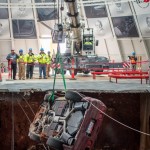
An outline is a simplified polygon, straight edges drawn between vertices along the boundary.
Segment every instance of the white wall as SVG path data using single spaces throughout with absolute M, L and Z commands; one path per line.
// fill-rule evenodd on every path
M 107 39 L 106 42 L 110 57 L 111 62 L 112 61 L 115 60 L 115 62 L 121 62 L 122 60 L 118 45 L 117 41 L 115 40 L 117 39 Z
M 15 49 L 18 54 L 19 50 L 19 49 L 23 49 L 24 51 L 24 53 L 28 53 L 28 49 L 31 48 L 33 49 L 33 53 L 38 54 L 39 52 L 38 47 L 38 43 L 36 39 L 25 39 L 27 40 L 21 39 L 18 39 L 14 40 Z
M 7 61 L 6 58 L 9 52 L 10 54 L 11 50 L 11 41 L 0 41 L 0 62 L 2 62 L 6 65 L 7 65 Z
M 123 57 L 123 61 L 124 61 L 128 60 L 128 56 L 132 55 L 132 52 L 134 52 L 134 50 L 131 40 L 118 40 L 118 44 Z
M 95 39 L 99 41 L 98 44 L 99 45 L 95 47 L 95 53 L 99 56 L 104 56 L 108 58 L 109 58 L 109 53 L 108 55 L 107 48 L 105 42 L 105 40 L 103 39 Z

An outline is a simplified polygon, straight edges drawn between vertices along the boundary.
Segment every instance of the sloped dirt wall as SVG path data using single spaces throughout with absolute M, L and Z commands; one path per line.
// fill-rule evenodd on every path
M 0 150 L 9 150 L 13 148 L 16 150 L 29 150 L 33 149 L 37 150 L 41 149 L 45 150 L 42 144 L 38 144 L 30 140 L 28 136 L 28 132 L 30 124 L 34 117 L 34 115 L 30 108 L 31 107 L 35 113 L 36 112 L 46 92 L 33 92 L 26 94 L 23 92 L 18 93 L 6 92 L 0 92 Z M 110 93 L 95 91 L 80 91 L 85 95 L 97 98 L 104 102 L 107 107 L 107 113 L 114 118 L 123 123 L 139 130 L 140 128 L 140 93 Z M 140 134 L 125 127 L 117 123 L 106 117 L 105 116 L 103 123 L 101 131 L 98 135 L 97 142 L 96 140 L 95 150 L 138 150 L 140 143 Z M 12 123 L 14 119 L 14 125 Z M 13 132 L 13 128 L 14 130 L 14 135 Z

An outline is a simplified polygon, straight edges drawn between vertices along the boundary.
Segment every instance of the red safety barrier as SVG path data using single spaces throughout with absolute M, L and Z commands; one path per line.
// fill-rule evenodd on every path
M 142 79 L 145 79 L 146 81 L 146 85 L 149 78 L 148 72 L 136 71 L 128 71 L 126 72 L 113 72 L 108 75 L 109 79 L 110 83 L 111 82 L 111 78 L 115 78 L 116 80 L 116 82 L 117 84 L 117 80 L 120 79 L 141 79 L 141 85 L 142 83 Z
M 6 80 L 11 80 L 12 78 L 12 72 L 11 65 L 11 61 L 8 61 L 8 79 Z
M 70 80 L 76 80 L 74 73 L 75 69 L 75 65 L 74 67 L 75 63 L 74 58 L 72 58 L 72 65 L 71 72 L 71 76 Z

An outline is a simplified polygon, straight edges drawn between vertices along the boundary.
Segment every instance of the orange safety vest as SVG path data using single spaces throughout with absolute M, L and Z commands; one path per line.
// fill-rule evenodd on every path
M 136 64 L 136 62 L 135 57 L 131 57 L 131 64 Z

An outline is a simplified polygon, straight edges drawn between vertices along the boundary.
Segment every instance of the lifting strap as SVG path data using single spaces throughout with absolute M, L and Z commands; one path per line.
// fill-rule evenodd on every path
M 53 86 L 52 94 L 51 95 L 48 99 L 49 103 L 51 101 L 53 104 L 54 100 L 55 86 L 56 81 L 56 77 L 58 70 L 59 70 L 57 66 L 58 66 L 59 63 L 60 65 L 60 71 L 62 76 L 64 88 L 66 92 L 66 83 L 65 79 L 63 66 L 62 59 L 60 52 L 60 49 L 59 44 L 58 42 L 57 48 L 56 61 L 56 65 L 54 77 Z

